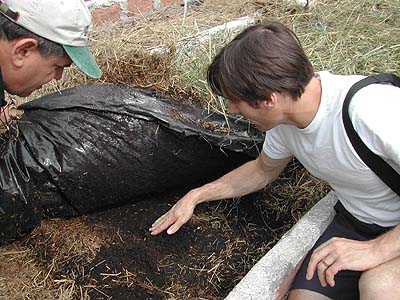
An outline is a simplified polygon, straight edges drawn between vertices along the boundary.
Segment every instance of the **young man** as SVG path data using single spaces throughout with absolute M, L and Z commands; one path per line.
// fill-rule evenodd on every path
M 101 76 L 101 72 L 88 48 L 88 40 L 87 35 L 91 21 L 91 14 L 83 0 L 70 0 L 66 1 L 56 0 L 32 0 L 28 1 L 14 0 L 0 0 L 0 95 L 1 105 L 4 105 L 4 89 L 11 94 L 24 97 L 29 95 L 35 90 L 40 88 L 53 79 L 59 80 L 62 76 L 64 68 L 69 66 L 73 63 L 83 72 L 89 76 L 96 79 Z
M 228 99 L 231 113 L 239 113 L 251 121 L 262 131 L 267 131 L 262 153 L 257 159 L 243 165 L 215 181 L 190 191 L 152 225 L 150 232 L 155 235 L 167 229 L 167 234 L 173 234 L 191 218 L 196 205 L 206 201 L 237 197 L 259 190 L 277 178 L 293 155 L 314 175 L 328 182 L 335 191 L 339 201 L 335 208 L 337 212 L 334 220 L 305 259 L 295 279 L 289 296 L 289 300 L 348 299 L 400 299 L 400 198 L 373 173 L 356 154 L 346 134 L 341 117 L 341 109 L 344 98 L 349 88 L 364 76 L 338 76 L 325 71 L 315 73 L 296 36 L 283 25 L 275 22 L 267 22 L 246 29 L 224 48 L 215 58 L 208 71 L 208 81 L 214 93 Z M 353 123 L 358 133 L 370 148 L 400 171 L 400 137 L 397 132 L 400 122 L 397 114 L 400 110 L 400 88 L 375 84 L 361 89 L 353 98 L 350 110 Z

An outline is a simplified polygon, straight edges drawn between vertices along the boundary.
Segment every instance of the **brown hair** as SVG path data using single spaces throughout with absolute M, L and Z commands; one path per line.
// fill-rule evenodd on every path
M 269 98 L 273 92 L 285 93 L 296 99 L 301 96 L 314 74 L 313 67 L 304 52 L 296 35 L 281 23 L 270 21 L 251 26 L 238 35 L 218 53 L 209 67 L 207 74 L 208 83 L 215 94 L 235 102 L 242 100 L 254 105 Z

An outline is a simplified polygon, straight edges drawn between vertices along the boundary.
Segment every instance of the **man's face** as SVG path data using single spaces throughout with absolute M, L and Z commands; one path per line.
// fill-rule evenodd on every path
M 240 114 L 256 126 L 259 131 L 264 132 L 280 124 L 281 117 L 277 110 L 273 108 L 268 108 L 266 101 L 260 101 L 256 107 L 254 107 L 247 102 L 243 101 L 229 101 L 229 112 L 235 114 Z
M 5 80 L 5 88 L 9 93 L 23 97 L 29 96 L 34 91 L 41 88 L 45 84 L 54 79 L 58 80 L 62 77 L 64 69 L 72 64 L 71 60 L 67 55 L 63 56 L 50 56 L 46 57 L 42 56 L 38 50 L 34 50 L 25 59 L 23 65 L 19 68 L 14 70 L 13 76 L 9 80 Z

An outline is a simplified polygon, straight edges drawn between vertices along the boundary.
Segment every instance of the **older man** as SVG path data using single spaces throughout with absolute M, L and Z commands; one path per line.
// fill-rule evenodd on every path
M 0 97 L 4 105 L 4 89 L 11 94 L 25 97 L 29 95 L 35 90 L 40 88 L 45 84 L 54 79 L 59 80 L 62 76 L 64 68 L 69 66 L 73 63 L 83 72 L 89 76 L 96 79 L 101 76 L 101 72 L 88 48 L 88 33 L 91 22 L 91 15 L 83 0 L 70 0 L 66 1 L 56 0 L 32 0 L 28 1 L 14 0 L 0 0 Z

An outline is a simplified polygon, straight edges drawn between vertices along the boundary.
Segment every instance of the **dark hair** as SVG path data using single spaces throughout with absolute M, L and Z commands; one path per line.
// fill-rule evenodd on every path
M 49 56 L 62 56 L 66 54 L 64 48 L 59 44 L 37 35 L 26 29 L 13 22 L 6 17 L 0 13 L 0 39 L 11 41 L 24 37 L 36 39 L 38 43 L 38 49 L 41 54 L 46 57 Z
M 281 23 L 269 21 L 246 28 L 218 53 L 209 67 L 207 74 L 208 83 L 215 94 L 235 102 L 242 100 L 254 105 L 269 98 L 273 92 L 284 93 L 291 96 L 295 99 L 299 98 L 314 75 L 313 67 L 304 52 L 296 35 Z

